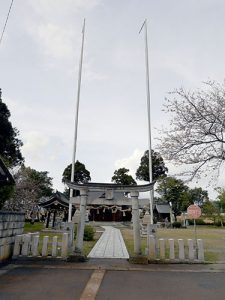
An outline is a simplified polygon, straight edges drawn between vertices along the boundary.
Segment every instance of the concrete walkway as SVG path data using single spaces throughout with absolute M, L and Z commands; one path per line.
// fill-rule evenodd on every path
M 104 232 L 94 247 L 91 251 L 88 256 L 90 258 L 121 258 L 125 259 L 129 258 L 129 255 L 127 250 L 121 233 L 120 230 L 115 228 L 111 226 L 102 226 L 105 230 Z

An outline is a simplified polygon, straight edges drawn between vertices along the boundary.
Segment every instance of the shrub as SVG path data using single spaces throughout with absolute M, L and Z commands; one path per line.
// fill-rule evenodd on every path
M 84 234 L 84 241 L 90 241 L 94 240 L 94 236 L 95 232 L 94 228 L 90 225 L 85 225 Z
M 176 221 L 172 223 L 173 228 L 181 228 L 182 225 L 181 222 L 178 222 Z
M 224 226 L 225 226 L 225 222 L 224 221 L 220 222 L 222 221 L 216 221 L 215 224 L 215 226 L 219 227 Z M 222 224 L 221 225 L 221 223 L 222 223 Z
M 205 223 L 203 219 L 196 219 L 196 225 L 205 225 Z
M 196 220 L 196 225 L 207 225 L 204 221 L 203 219 L 196 219 L 195 222 Z M 191 219 L 189 221 L 188 219 L 189 225 L 194 225 L 194 221 L 195 220 Z
M 215 223 L 211 222 L 204 221 L 204 225 L 210 226 L 214 226 L 214 224 Z

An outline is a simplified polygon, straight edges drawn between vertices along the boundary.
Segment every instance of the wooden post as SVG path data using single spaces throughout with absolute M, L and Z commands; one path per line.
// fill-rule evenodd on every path
M 46 229 L 47 227 L 48 229 L 50 220 L 51 211 L 49 211 L 47 217 Z
M 52 228 L 56 227 L 55 226 L 55 223 L 57 211 L 55 209 L 53 215 L 53 219 Z

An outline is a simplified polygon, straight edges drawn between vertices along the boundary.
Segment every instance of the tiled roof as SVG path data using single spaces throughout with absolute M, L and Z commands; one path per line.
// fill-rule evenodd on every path
M 156 211 L 157 209 L 158 213 L 162 213 L 160 214 L 165 213 L 167 214 L 170 213 L 170 205 L 168 204 L 156 204 Z

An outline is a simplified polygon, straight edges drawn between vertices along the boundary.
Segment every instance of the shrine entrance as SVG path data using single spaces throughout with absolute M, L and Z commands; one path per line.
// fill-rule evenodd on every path
M 134 251 L 135 255 L 141 255 L 141 244 L 140 229 L 139 210 L 140 206 L 147 205 L 149 204 L 149 199 L 147 203 L 145 199 L 138 199 L 139 195 L 139 192 L 147 192 L 153 190 L 154 182 L 144 185 L 137 185 L 133 186 L 127 185 L 110 184 L 106 183 L 91 183 L 79 184 L 72 182 L 66 182 L 69 188 L 73 190 L 80 190 L 80 197 L 73 197 L 69 200 L 71 204 L 80 206 L 80 217 L 79 219 L 77 235 L 75 247 L 75 253 L 82 253 L 83 245 L 83 241 L 85 222 L 86 212 L 87 206 L 101 205 L 104 210 L 104 206 L 115 207 L 121 207 L 125 205 L 128 205 L 132 207 L 132 219 L 133 227 L 134 247 Z M 95 198 L 91 197 L 93 192 L 97 193 L 99 196 L 105 193 L 105 198 L 99 198 L 101 197 Z M 130 198 L 124 196 L 120 198 L 114 196 L 119 192 L 123 194 L 130 194 Z

